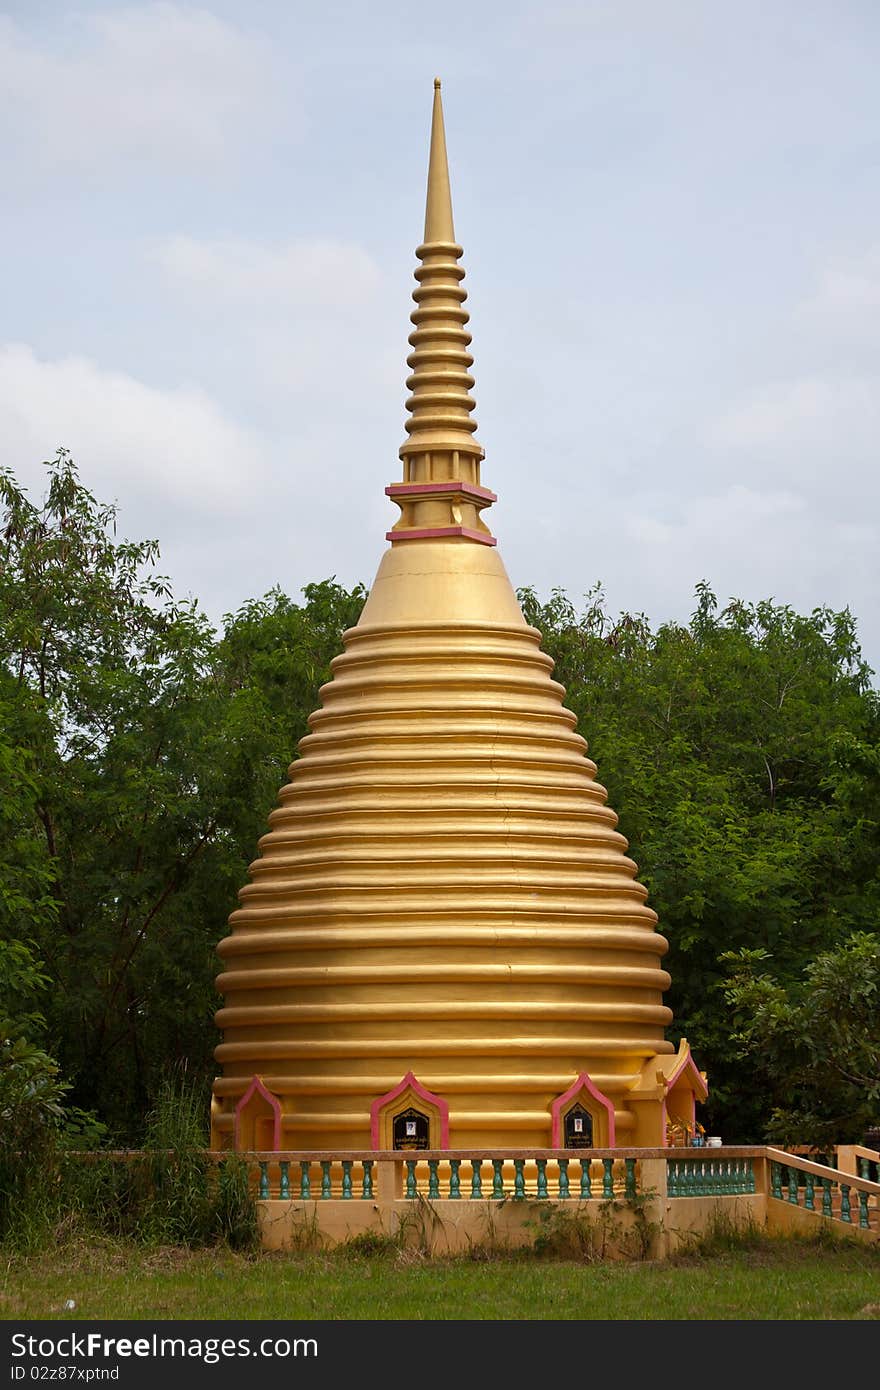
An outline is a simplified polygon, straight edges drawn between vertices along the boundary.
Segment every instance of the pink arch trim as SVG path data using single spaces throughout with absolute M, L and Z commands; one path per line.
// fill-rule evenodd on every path
M 598 1090 L 587 1073 L 583 1072 L 567 1090 L 553 1101 L 551 1106 L 552 1124 L 552 1148 L 562 1148 L 562 1111 L 581 1091 L 585 1091 L 606 1110 L 608 1125 L 608 1148 L 615 1148 L 616 1130 L 613 1104 L 608 1097 Z
M 408 1089 L 412 1089 L 417 1096 L 435 1106 L 439 1112 L 440 1124 L 440 1148 L 449 1148 L 449 1104 L 441 1097 L 430 1091 L 419 1082 L 412 1072 L 408 1072 L 396 1086 L 372 1102 L 370 1109 L 371 1133 L 371 1143 L 374 1150 L 378 1150 L 381 1112 Z
M 705 1100 L 708 1095 L 708 1085 L 705 1079 L 696 1066 L 688 1045 L 687 1052 L 670 1077 L 667 1082 L 667 1094 L 676 1084 L 686 1071 L 691 1070 L 692 1089 L 695 1095 L 698 1095 L 700 1100 Z
M 257 1094 L 269 1104 L 273 1112 L 273 1150 L 281 1150 L 281 1104 L 277 1097 L 267 1089 L 259 1076 L 255 1074 L 235 1108 L 234 1135 L 234 1141 L 235 1149 L 239 1148 L 241 1116 L 244 1109 L 254 1094 Z

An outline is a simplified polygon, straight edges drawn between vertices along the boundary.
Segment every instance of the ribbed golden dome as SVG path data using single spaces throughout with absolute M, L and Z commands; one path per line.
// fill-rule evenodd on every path
M 216 982 L 226 1001 L 215 1020 L 223 1032 L 213 1114 L 216 1144 L 231 1142 L 235 1109 L 255 1078 L 279 1107 L 282 1148 L 368 1148 L 376 1142 L 375 1106 L 409 1074 L 447 1110 L 450 1147 L 550 1145 L 552 1104 L 585 1074 L 613 1109 L 618 1142 L 662 1142 L 651 1059 L 673 1052 L 662 1031 L 672 1016 L 661 1000 L 670 978 L 658 963 L 667 948 L 610 807 L 535 629 L 527 625 L 481 511 L 495 499 L 479 482 L 481 447 L 475 442 L 460 249 L 454 239 L 439 88 L 436 83 L 425 235 L 414 298 L 408 437 L 401 449 L 404 480 L 386 490 L 402 509 L 359 623 L 348 631 L 279 801 L 220 950 L 225 969 Z M 632 1101 L 654 1100 L 651 1123 Z

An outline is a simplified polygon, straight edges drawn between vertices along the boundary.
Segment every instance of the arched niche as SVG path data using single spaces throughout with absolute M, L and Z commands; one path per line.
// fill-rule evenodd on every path
M 238 1151 L 254 1150 L 261 1151 L 278 1151 L 281 1147 L 281 1104 L 277 1097 L 266 1088 L 260 1077 L 255 1075 L 236 1106 L 234 1124 L 234 1148 Z
M 410 1070 L 394 1088 L 374 1100 L 370 1109 L 372 1147 L 376 1150 L 409 1149 L 444 1149 L 449 1147 L 449 1128 L 448 1105 L 446 1101 L 423 1086 Z
M 567 1129 L 575 1138 L 574 1147 L 613 1148 L 616 1141 L 614 1107 L 612 1101 L 595 1086 L 586 1072 L 580 1074 L 573 1084 L 552 1102 L 551 1109 L 552 1123 L 552 1148 L 565 1148 Z M 580 1135 L 575 1131 L 578 1117 L 583 1117 Z M 589 1138 L 591 1143 L 578 1143 L 577 1138 Z M 587 1118 L 589 1122 L 590 1134 L 585 1134 Z

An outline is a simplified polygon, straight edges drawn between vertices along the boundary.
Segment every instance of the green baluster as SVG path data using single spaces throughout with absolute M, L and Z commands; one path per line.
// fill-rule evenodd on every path
M 259 1195 L 260 1199 L 268 1199 L 270 1195 L 268 1171 L 268 1163 L 264 1161 L 260 1161 L 259 1166 L 260 1171 L 259 1188 Z
M 472 1175 L 471 1186 L 470 1199 L 478 1199 L 482 1197 L 481 1164 L 482 1160 L 471 1160 Z
M 348 1200 L 352 1199 L 352 1160 L 342 1160 L 342 1190 L 341 1194 L 343 1199 Z
M 558 1160 L 559 1185 L 558 1192 L 560 1200 L 570 1199 L 570 1191 L 568 1169 L 569 1160 L 563 1158 Z
M 536 1194 L 538 1199 L 544 1199 L 548 1198 L 548 1191 L 546 1173 L 546 1158 L 536 1158 L 537 1174 L 537 1185 Z
M 580 1190 L 579 1195 L 581 1200 L 590 1200 L 592 1197 L 592 1192 L 590 1168 L 591 1160 L 588 1158 L 580 1158 L 580 1165 L 581 1169 Z
M 864 1229 L 869 1229 L 868 1204 L 869 1194 L 863 1190 L 859 1190 L 858 1194 L 859 1208 L 859 1226 Z
M 521 1158 L 514 1158 L 514 1165 L 515 1172 L 514 1185 L 514 1199 L 521 1200 L 525 1198 L 524 1160 Z
M 320 1164 L 322 1172 L 321 1191 L 321 1199 L 330 1199 L 332 1196 L 331 1171 L 331 1160 L 321 1160 Z
M 439 1162 L 436 1158 L 428 1160 L 429 1175 L 428 1198 L 433 1199 L 440 1197 L 440 1192 L 438 1172 L 438 1166 Z
M 613 1198 L 614 1194 L 613 1159 L 606 1158 L 602 1160 L 603 1166 L 603 1198 L 607 1199 Z
M 840 1217 L 841 1221 L 848 1223 L 852 1222 L 850 1199 L 850 1185 L 846 1184 L 840 1184 L 841 1200 L 841 1206 Z
M 633 1199 L 636 1195 L 636 1184 L 635 1159 L 631 1158 L 625 1158 L 625 1196 Z
M 832 1216 L 832 1184 L 830 1179 L 826 1177 L 821 1177 L 822 1191 L 822 1212 L 823 1216 Z
M 416 1178 L 416 1171 L 417 1159 L 405 1159 L 407 1173 L 406 1182 L 405 1197 L 414 1199 L 418 1197 L 418 1190 Z
M 782 1194 L 781 1165 L 776 1161 L 771 1161 L 771 1193 L 774 1198 L 782 1199 Z
M 280 1188 L 279 1195 L 281 1199 L 289 1199 L 290 1195 L 289 1172 L 289 1161 L 280 1161 L 279 1165 L 280 1169 Z
M 693 1162 L 689 1159 L 681 1159 L 682 1180 L 682 1189 L 681 1196 L 688 1197 L 695 1195 L 695 1175 L 693 1169 Z
M 450 1170 L 449 1195 L 450 1199 L 461 1199 L 460 1178 L 459 1172 L 461 1160 L 456 1158 L 449 1159 Z
M 667 1160 L 667 1193 L 670 1198 L 677 1198 L 680 1194 L 678 1176 L 678 1160 Z
M 808 1171 L 805 1175 L 805 1209 L 812 1211 L 815 1209 L 814 1200 L 814 1175 Z
M 724 1195 L 735 1195 L 736 1191 L 736 1175 L 733 1168 L 733 1163 L 729 1158 L 719 1163 L 722 1176 L 722 1191 Z
M 794 1205 L 798 1205 L 798 1175 L 797 1170 L 793 1167 L 788 1167 L 788 1202 Z
M 502 1171 L 503 1165 L 503 1160 L 499 1159 L 492 1159 L 493 1173 L 493 1184 L 492 1195 L 493 1199 L 504 1197 L 503 1175 Z
M 374 1196 L 372 1174 L 373 1160 L 362 1160 L 363 1174 L 362 1199 L 367 1200 L 371 1200 Z
M 746 1189 L 749 1194 L 754 1194 L 756 1191 L 755 1165 L 752 1158 L 744 1160 L 747 1172 Z
M 863 1158 L 859 1158 L 858 1162 L 859 1174 L 862 1179 L 870 1180 L 870 1160 Z
M 310 1179 L 310 1161 L 300 1161 L 301 1174 L 300 1185 L 300 1196 L 301 1200 L 309 1200 L 311 1196 Z

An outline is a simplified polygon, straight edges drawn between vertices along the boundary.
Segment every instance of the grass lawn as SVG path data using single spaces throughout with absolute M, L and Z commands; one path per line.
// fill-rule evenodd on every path
M 429 1259 L 410 1252 L 358 1255 L 341 1248 L 332 1253 L 242 1255 L 223 1248 L 193 1251 L 177 1248 L 150 1249 L 108 1240 L 79 1240 L 34 1254 L 0 1253 L 0 1318 L 7 1320 L 187 1319 L 416 1320 L 636 1320 L 857 1320 L 880 1319 L 880 1247 L 764 1238 L 744 1248 L 692 1255 L 661 1263 L 605 1263 L 528 1257 Z

